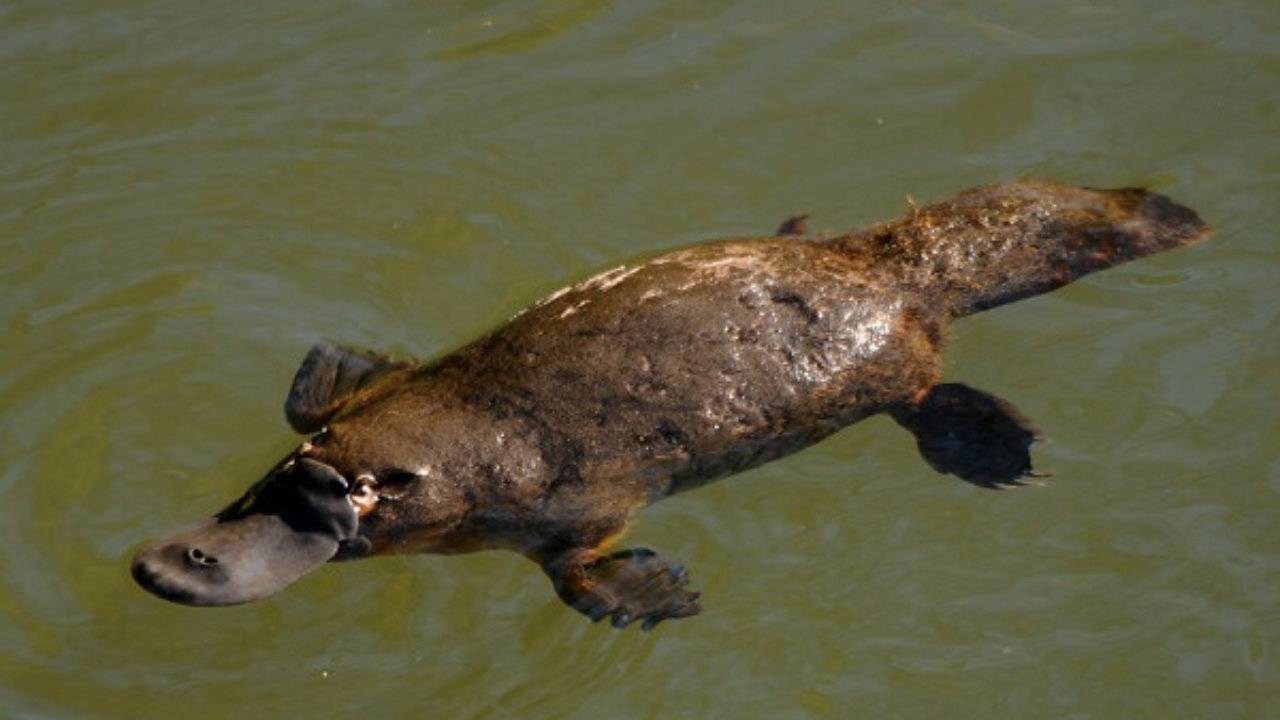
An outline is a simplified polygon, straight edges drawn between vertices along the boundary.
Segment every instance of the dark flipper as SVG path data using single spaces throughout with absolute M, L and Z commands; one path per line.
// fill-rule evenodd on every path
M 792 235 L 801 236 L 806 235 L 808 214 L 802 214 L 793 216 L 784 221 L 776 231 L 775 235 L 780 236 L 787 236 Z
M 701 609 L 697 601 L 700 593 L 685 589 L 688 579 L 684 568 L 645 548 L 634 548 L 603 556 L 588 552 L 571 553 L 555 558 L 544 564 L 544 569 L 551 578 L 558 594 L 565 603 L 596 622 L 609 616 L 614 627 L 623 628 L 635 621 L 641 621 L 642 630 L 649 630 L 662 620 L 686 617 L 697 614 Z
M 394 362 L 385 356 L 370 351 L 337 346 L 327 343 L 319 343 L 311 348 L 295 374 L 285 406 L 286 418 L 291 427 L 301 434 L 319 431 L 341 408 L 350 395 L 375 377 L 387 371 L 405 366 L 405 363 Z
M 1007 401 L 962 384 L 949 383 L 934 386 L 918 405 L 899 408 L 893 412 L 894 419 L 915 436 L 922 456 L 937 472 L 953 474 L 973 484 L 990 489 L 999 489 L 1024 485 L 1022 478 L 1034 476 L 1028 447 L 1038 438 L 1035 428 Z

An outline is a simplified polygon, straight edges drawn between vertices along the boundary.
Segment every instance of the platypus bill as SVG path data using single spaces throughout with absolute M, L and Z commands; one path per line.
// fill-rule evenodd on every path
M 663 498 L 802 449 L 872 414 L 887 413 L 911 433 L 928 465 L 985 489 L 1017 487 L 1033 473 L 1028 449 L 1037 432 L 1007 401 L 960 383 L 941 383 L 939 355 L 951 320 L 1054 289 L 1086 274 L 1202 239 L 1210 229 L 1193 211 L 1143 189 L 1100 190 L 1031 180 L 974 188 L 888 223 L 836 237 L 805 237 L 803 217 L 789 219 L 772 237 L 712 241 L 621 266 L 552 294 L 497 330 L 451 354 L 429 362 L 395 361 L 377 353 L 323 344 L 312 347 L 297 371 L 284 408 L 289 425 L 310 437 L 205 526 L 149 544 L 136 555 L 131 570 L 141 586 L 165 599 L 195 605 L 237 604 L 270 595 L 327 561 L 393 553 L 457 553 L 505 547 L 538 562 L 562 601 L 594 620 L 644 627 L 701 611 L 681 565 L 646 548 L 610 550 L 638 509 Z

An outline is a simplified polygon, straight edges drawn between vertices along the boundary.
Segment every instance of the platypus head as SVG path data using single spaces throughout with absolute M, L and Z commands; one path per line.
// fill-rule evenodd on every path
M 397 531 L 405 525 L 397 514 L 405 508 L 394 504 L 397 494 L 419 491 L 432 501 L 427 510 L 414 514 L 414 529 L 430 528 L 434 506 L 449 515 L 449 493 L 421 487 L 433 478 L 399 470 L 396 460 L 413 460 L 418 467 L 421 444 L 396 432 L 402 429 L 362 417 L 335 421 L 332 430 L 324 425 L 345 411 L 367 407 L 371 399 L 400 384 L 393 375 L 405 366 L 376 355 L 322 344 L 312 349 L 297 372 L 285 408 L 289 423 L 300 432 L 318 434 L 284 459 L 237 500 L 204 525 L 148 544 L 135 555 L 131 572 L 141 586 L 164 599 L 191 605 L 226 605 L 251 601 L 274 593 L 329 560 L 363 556 L 371 550 L 368 529 L 391 526 Z
M 329 466 L 304 457 L 292 457 L 283 462 L 206 525 L 156 541 L 136 554 L 132 568 L 133 576 L 144 588 L 165 599 L 190 605 L 226 605 L 246 602 L 272 594 L 335 556 L 344 545 L 358 543 L 358 512 L 350 497 L 350 482 Z

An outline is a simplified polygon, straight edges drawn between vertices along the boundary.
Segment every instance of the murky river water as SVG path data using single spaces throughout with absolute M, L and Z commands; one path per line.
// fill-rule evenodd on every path
M 780 4 L 763 2 L 266 3 L 1 4 L 0 16 L 0 717 L 979 717 L 1274 717 L 1280 700 L 1280 13 L 1275 1 L 1055 3 L 942 2 Z M 561 605 L 536 567 L 514 554 L 392 558 L 327 567 L 266 602 L 211 611 L 169 605 L 141 592 L 128 577 L 128 558 L 141 541 L 217 510 L 296 442 L 279 409 L 296 362 L 317 337 L 430 357 L 474 337 L 558 285 L 633 256 L 713 236 L 766 233 L 791 212 L 810 211 L 819 229 L 857 226 L 966 186 L 1030 174 L 1089 184 L 1153 186 L 1200 210 L 1219 229 L 1211 242 L 1125 267 L 960 323 L 951 342 L 948 376 L 1009 397 L 1045 431 L 1036 462 L 1056 475 L 1049 487 L 993 494 L 932 473 L 894 423 L 876 418 L 792 457 L 648 509 L 631 538 L 685 561 L 704 596 L 704 615 L 643 634 L 593 626 Z

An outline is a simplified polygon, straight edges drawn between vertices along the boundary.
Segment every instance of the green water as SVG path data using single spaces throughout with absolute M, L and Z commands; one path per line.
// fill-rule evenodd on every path
M 1205 2 L 592 3 L 515 1 L 500 3 L 5 3 L 0 6 L 0 702 L 1 717 L 575 717 L 1263 718 L 1280 704 L 1280 101 L 1280 7 L 1272 0 Z M 947 374 L 1010 398 L 1044 430 L 1036 464 L 1056 473 L 1049 487 L 993 494 L 933 474 L 893 423 L 875 418 L 795 456 L 648 509 L 630 538 L 685 561 L 704 596 L 704 614 L 645 634 L 592 625 L 560 605 L 537 568 L 514 554 L 391 558 L 326 567 L 267 602 L 210 611 L 165 604 L 133 586 L 127 560 L 142 540 L 214 512 L 298 441 L 283 424 L 280 404 L 297 361 L 317 337 L 430 357 L 472 338 L 558 285 L 632 256 L 719 235 L 765 233 L 792 212 L 811 211 L 818 229 L 857 226 L 970 185 L 1031 174 L 1091 185 L 1151 185 L 1198 209 L 1219 229 L 1211 242 L 1093 277 L 1056 293 L 975 317 L 955 328 Z

